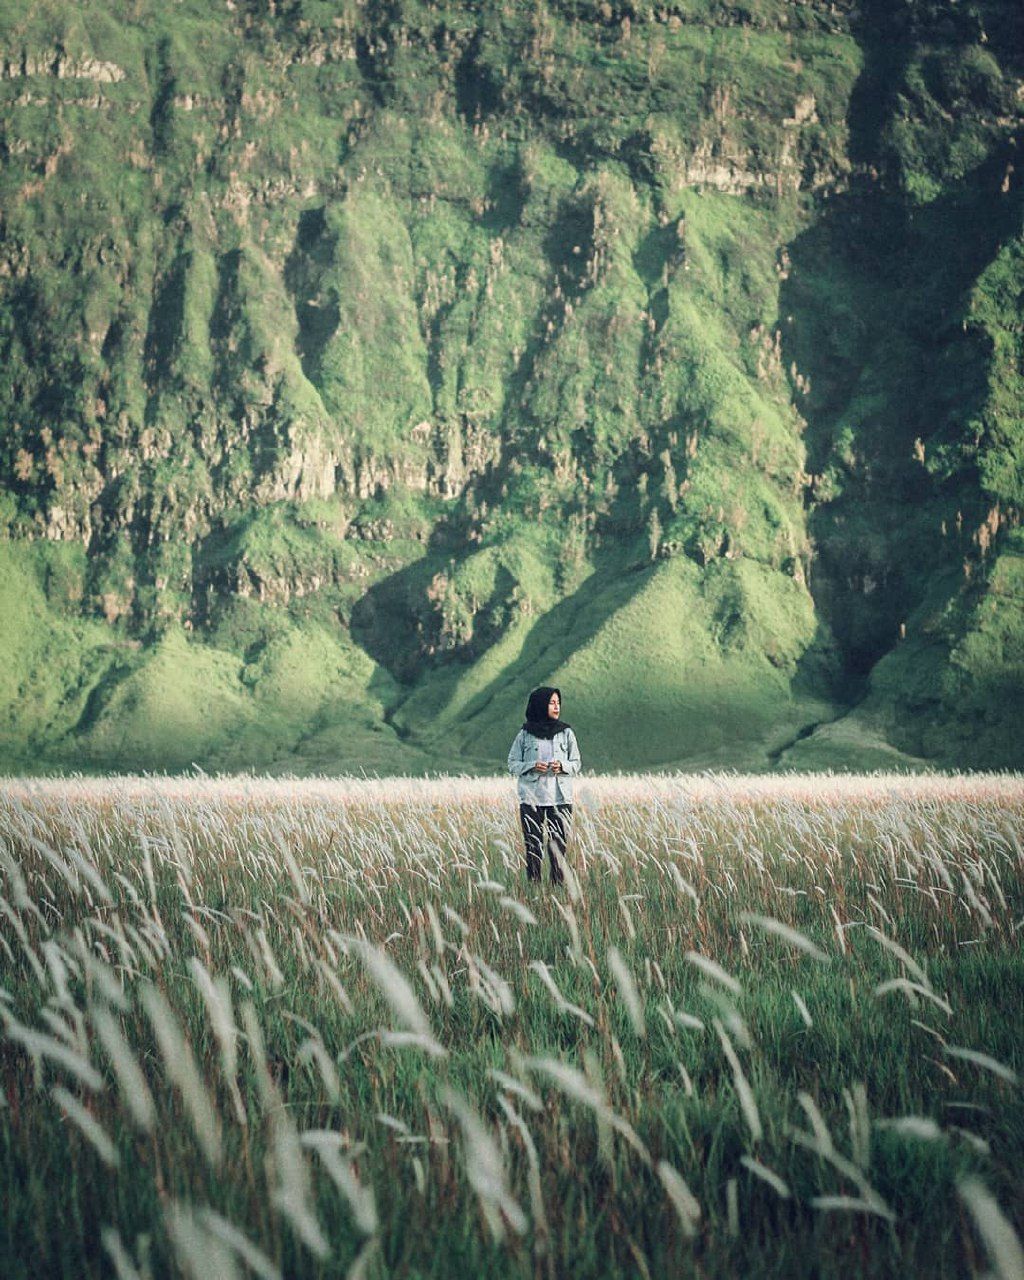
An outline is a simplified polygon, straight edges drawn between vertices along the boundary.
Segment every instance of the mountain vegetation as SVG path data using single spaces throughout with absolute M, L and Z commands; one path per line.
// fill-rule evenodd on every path
M 280 771 L 489 771 L 502 761 L 532 684 L 559 684 L 590 767 L 1018 767 L 1024 711 L 1024 187 L 1017 141 L 1024 112 L 1024 11 L 1016 0 L 476 0 L 229 0 L 223 5 L 146 0 L 0 1 L 0 766 L 10 770 L 252 768 Z

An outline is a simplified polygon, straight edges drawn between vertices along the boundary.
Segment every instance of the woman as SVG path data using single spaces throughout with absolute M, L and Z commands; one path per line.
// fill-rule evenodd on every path
M 545 826 L 548 830 L 552 883 L 561 884 L 564 878 L 561 861 L 565 854 L 568 826 L 572 815 L 573 786 L 571 778 L 580 772 L 580 753 L 573 729 L 560 719 L 561 697 L 558 688 L 540 687 L 530 694 L 526 709 L 525 722 L 512 744 L 508 758 L 509 771 L 517 780 L 521 822 L 525 844 L 527 877 L 531 881 L 541 880 Z

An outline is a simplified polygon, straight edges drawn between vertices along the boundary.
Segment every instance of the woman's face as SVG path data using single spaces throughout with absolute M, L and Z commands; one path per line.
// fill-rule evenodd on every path
M 560 712 L 560 699 L 557 692 L 553 692 L 549 700 L 548 707 L 548 716 L 552 719 L 558 719 Z

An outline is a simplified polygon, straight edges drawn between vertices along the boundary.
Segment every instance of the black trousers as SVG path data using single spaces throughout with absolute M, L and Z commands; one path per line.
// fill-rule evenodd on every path
M 520 804 L 520 818 L 525 844 L 527 876 L 529 880 L 540 881 L 542 872 L 545 826 L 548 833 L 548 848 L 551 867 L 551 882 L 557 884 L 563 883 L 564 877 L 561 862 L 565 855 L 568 832 L 571 821 L 572 805 L 540 806 Z

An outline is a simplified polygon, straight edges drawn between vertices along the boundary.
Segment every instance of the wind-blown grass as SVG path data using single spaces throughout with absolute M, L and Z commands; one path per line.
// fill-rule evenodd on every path
M 309 1276 L 813 1275 L 1016 1274 L 1022 1224 L 1019 1172 L 1024 1154 L 1019 929 L 1024 912 L 1024 785 L 1018 777 L 706 777 L 593 779 L 580 786 L 566 886 L 526 884 L 510 784 L 486 779 L 266 782 L 243 778 L 8 781 L 0 791 L 0 1190 L 5 1206 L 0 1271 L 12 1277 L 193 1274 Z

